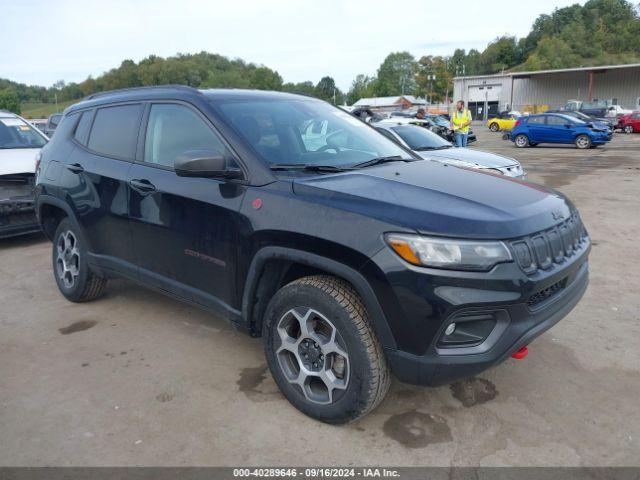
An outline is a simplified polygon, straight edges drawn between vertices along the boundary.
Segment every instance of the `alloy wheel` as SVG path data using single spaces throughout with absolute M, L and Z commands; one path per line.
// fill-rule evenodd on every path
M 66 231 L 59 236 L 56 245 L 57 256 L 56 261 L 56 272 L 58 277 L 66 288 L 73 288 L 80 273 L 80 253 L 78 247 L 78 243 L 74 233 L 70 231 Z
M 277 335 L 273 340 L 280 343 L 276 347 L 276 355 L 280 368 L 288 382 L 297 386 L 308 400 L 314 403 L 324 405 L 331 404 L 343 394 L 349 384 L 350 370 L 349 356 L 341 336 L 332 322 L 319 312 L 310 308 L 299 307 L 287 311 L 280 319 L 277 326 Z
M 633 127 L 630 125 L 628 125 L 624 127 L 624 132 L 628 134 L 633 133 Z
M 581 148 L 588 148 L 590 145 L 590 141 L 588 137 L 583 135 L 582 135 L 577 138 L 576 142 L 578 147 Z

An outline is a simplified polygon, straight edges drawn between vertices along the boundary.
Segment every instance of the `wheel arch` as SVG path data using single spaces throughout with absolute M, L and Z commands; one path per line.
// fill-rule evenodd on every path
M 246 279 L 242 299 L 242 314 L 243 322 L 251 335 L 257 336 L 261 335 L 262 321 L 268 302 L 278 289 L 292 281 L 305 276 L 316 274 L 326 274 L 338 277 L 350 283 L 362 299 L 369 315 L 373 329 L 382 346 L 388 348 L 396 348 L 396 343 L 383 310 L 375 295 L 374 291 L 365 277 L 352 267 L 338 261 L 316 254 L 292 248 L 279 246 L 266 246 L 259 250 L 253 258 Z
M 85 242 L 87 242 L 87 238 L 83 229 L 80 225 L 71 207 L 65 202 L 54 196 L 41 194 L 37 197 L 36 204 L 36 211 L 37 217 L 42 229 L 47 237 L 52 240 L 58 225 L 64 218 L 68 218 L 73 225 L 82 235 Z M 87 245 L 89 251 L 91 251 L 90 245 Z

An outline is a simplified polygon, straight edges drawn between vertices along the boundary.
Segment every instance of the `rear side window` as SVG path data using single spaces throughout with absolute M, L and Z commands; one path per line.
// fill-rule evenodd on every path
M 544 124 L 545 122 L 545 117 L 543 116 L 536 116 L 534 117 L 530 117 L 527 122 L 528 124 L 539 125 Z
M 211 150 L 225 155 L 226 150 L 222 142 L 201 117 L 188 107 L 175 104 L 156 104 L 151 106 L 146 133 L 144 162 L 172 168 L 177 157 L 190 150 Z
M 134 159 L 142 109 L 142 105 L 136 104 L 101 108 L 97 110 L 91 131 L 88 146 L 93 151 L 108 156 L 130 160 Z
M 54 114 L 50 116 L 48 121 L 50 129 L 51 128 L 56 128 L 62 118 L 62 114 Z
M 74 134 L 74 138 L 81 144 L 86 144 L 86 141 L 91 122 L 93 111 L 87 111 L 83 112 Z

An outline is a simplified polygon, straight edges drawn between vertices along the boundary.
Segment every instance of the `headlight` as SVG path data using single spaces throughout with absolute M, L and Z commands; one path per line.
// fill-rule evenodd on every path
M 497 241 L 476 241 L 438 238 L 407 234 L 388 234 L 384 236 L 388 245 L 402 258 L 411 264 L 428 267 L 458 270 L 488 271 L 497 264 L 512 261 L 511 253 L 503 242 Z

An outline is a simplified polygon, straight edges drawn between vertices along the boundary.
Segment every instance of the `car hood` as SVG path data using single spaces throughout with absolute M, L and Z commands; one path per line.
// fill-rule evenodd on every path
M 35 173 L 36 155 L 40 148 L 26 148 L 24 149 L 0 149 L 0 176 L 2 175 L 26 173 Z
M 514 165 L 518 163 L 514 159 L 491 153 L 473 149 L 463 148 L 456 148 L 454 147 L 441 150 L 420 151 L 416 152 L 423 158 L 428 159 L 468 162 L 479 167 L 492 168 L 500 168 Z
M 552 227 L 570 216 L 574 209 L 570 201 L 554 190 L 538 185 L 472 169 L 461 168 L 429 161 L 416 161 L 408 163 L 397 162 L 343 173 L 300 178 L 293 181 L 293 189 L 296 195 L 315 203 L 384 221 L 390 224 L 428 234 L 456 237 L 506 239 L 519 237 Z

